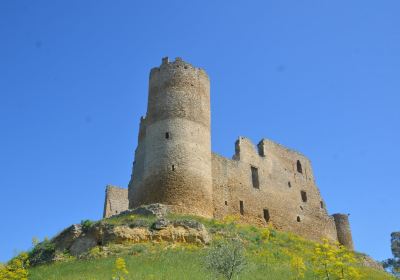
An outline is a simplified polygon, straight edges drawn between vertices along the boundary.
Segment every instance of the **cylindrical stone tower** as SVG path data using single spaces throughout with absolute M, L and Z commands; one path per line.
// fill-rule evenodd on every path
M 333 214 L 333 217 L 335 222 L 337 233 L 337 235 L 339 243 L 351 250 L 354 250 L 353 242 L 351 232 L 348 215 L 346 214 Z
M 209 217 L 213 217 L 212 190 L 211 158 L 210 113 L 210 81 L 204 70 L 194 67 L 178 58 L 173 62 L 169 62 L 168 58 L 164 58 L 160 67 L 152 69 L 150 75 L 148 105 L 145 123 L 144 156 L 143 172 L 140 185 L 133 186 L 130 195 L 130 207 L 136 207 L 143 204 L 160 203 L 171 205 L 175 212 L 187 213 Z

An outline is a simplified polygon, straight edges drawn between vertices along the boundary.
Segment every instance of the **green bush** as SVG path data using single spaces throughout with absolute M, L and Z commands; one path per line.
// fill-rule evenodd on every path
M 32 265 L 36 265 L 49 262 L 53 260 L 55 256 L 55 246 L 52 242 L 47 239 L 45 239 L 45 240 L 39 243 L 28 253 L 31 266 Z
M 213 244 L 208 253 L 205 259 L 205 263 L 207 268 L 213 271 L 218 275 L 222 276 L 224 279 L 231 280 L 235 276 L 240 274 L 244 268 L 246 264 L 245 251 L 242 241 L 236 238 L 232 239 L 221 240 Z
M 82 220 L 81 222 L 81 226 L 83 231 L 86 232 L 90 229 L 89 228 L 93 226 L 95 222 L 94 222 L 90 220 Z

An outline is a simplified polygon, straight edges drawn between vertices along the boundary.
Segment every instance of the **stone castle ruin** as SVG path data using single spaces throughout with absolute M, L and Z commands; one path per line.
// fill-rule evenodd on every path
M 147 204 L 160 203 L 167 205 L 176 213 L 191 214 L 211 218 L 221 219 L 228 215 L 239 215 L 243 221 L 259 225 L 271 224 L 277 229 L 292 232 L 309 239 L 318 240 L 325 238 L 336 241 L 353 250 L 353 245 L 348 216 L 344 214 L 328 215 L 325 203 L 315 183 L 309 159 L 299 153 L 267 139 L 262 139 L 256 146 L 246 137 L 239 137 L 235 144 L 235 153 L 232 160 L 211 152 L 210 115 L 210 82 L 208 76 L 204 70 L 193 66 L 179 58 L 172 62 L 163 57 L 161 66 L 151 69 L 150 76 L 147 115 L 141 119 L 137 146 L 128 190 L 107 185 L 104 212 L 104 217 L 115 215 L 125 210 Z

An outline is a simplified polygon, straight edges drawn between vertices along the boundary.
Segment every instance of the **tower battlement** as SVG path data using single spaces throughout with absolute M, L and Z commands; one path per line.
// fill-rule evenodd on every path
M 152 68 L 150 72 L 150 79 L 151 81 L 153 77 L 158 77 L 160 73 L 164 71 L 180 73 L 185 73 L 189 74 L 189 73 L 197 75 L 202 76 L 208 79 L 208 76 L 204 69 L 197 67 L 196 67 L 180 58 L 181 57 L 176 57 L 174 61 L 170 61 L 168 57 L 164 57 L 160 66 Z
M 320 240 L 324 238 L 340 242 L 349 248 L 353 246 L 348 216 L 341 214 L 329 215 L 326 205 L 315 182 L 310 160 L 303 155 L 268 139 L 263 139 L 256 145 L 247 137 L 239 137 L 235 144 L 235 153 L 232 160 L 212 153 L 211 147 L 210 81 L 206 72 L 178 58 L 171 62 L 166 56 L 160 66 L 152 69 L 150 73 L 148 103 L 146 116 L 140 120 L 139 139 L 128 189 L 129 208 L 134 208 L 144 204 L 161 203 L 168 205 L 176 212 L 220 219 L 230 215 L 239 215 L 243 221 L 258 225 L 271 225 L 280 230 L 290 231 L 312 240 Z M 105 215 L 119 211 L 124 203 L 119 203 L 118 198 L 125 193 L 111 188 L 106 194 Z

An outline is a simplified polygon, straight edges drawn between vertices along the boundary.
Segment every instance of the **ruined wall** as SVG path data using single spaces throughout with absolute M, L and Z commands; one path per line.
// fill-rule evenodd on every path
M 214 209 L 216 218 L 222 218 L 227 215 L 239 214 L 243 220 L 265 226 L 270 221 L 277 229 L 294 232 L 308 239 L 319 240 L 326 237 L 332 240 L 337 240 L 335 224 L 333 218 L 328 215 L 325 205 L 315 184 L 310 162 L 306 157 L 269 140 L 264 139 L 258 145 L 257 149 L 248 139 L 241 137 L 236 143 L 235 154 L 232 160 L 213 154 L 212 159 L 214 202 Z
M 173 63 L 164 58 L 161 66 L 152 69 L 150 75 L 148 105 L 146 117 L 141 122 L 140 142 L 136 151 L 132 178 L 129 186 L 130 208 L 155 202 L 170 205 L 177 212 L 194 214 L 209 217 L 213 217 L 212 200 L 211 154 L 210 117 L 210 88 L 208 76 L 202 69 L 193 66 L 177 58 Z
M 244 221 L 260 225 L 273 224 L 277 229 L 293 232 L 313 240 L 320 240 L 326 237 L 332 240 L 339 240 L 344 245 L 352 249 L 351 234 L 348 221 L 339 214 L 334 218 L 328 215 L 325 204 L 314 181 L 310 161 L 301 154 L 266 139 L 262 140 L 257 147 L 249 140 L 241 136 L 235 144 L 235 154 L 232 160 L 211 153 L 210 117 L 210 81 L 205 71 L 179 59 L 171 62 L 164 58 L 160 67 L 153 68 L 150 73 L 148 104 L 146 116 L 141 118 L 138 142 L 129 185 L 129 208 L 134 208 L 144 204 L 161 203 L 168 205 L 176 212 L 218 218 L 239 214 Z M 105 216 L 126 209 L 124 189 L 118 196 L 112 191 L 107 195 L 105 207 Z
M 351 231 L 350 228 L 349 219 L 347 214 L 334 214 L 333 216 L 335 223 L 337 231 L 337 235 L 339 243 L 343 245 L 352 250 L 354 249 Z
M 105 196 L 105 200 L 104 207 L 103 218 L 106 218 L 119 213 L 128 209 L 128 189 L 126 189 L 114 186 L 109 185 L 106 187 Z

